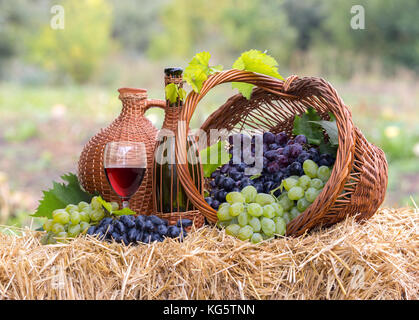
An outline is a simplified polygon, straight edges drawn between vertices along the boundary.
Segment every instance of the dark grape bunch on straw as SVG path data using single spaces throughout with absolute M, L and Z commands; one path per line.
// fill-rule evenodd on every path
M 102 240 L 113 241 L 127 245 L 131 243 L 135 244 L 140 242 L 144 243 L 159 242 L 163 241 L 166 237 L 173 238 L 177 238 L 182 241 L 186 237 L 187 233 L 184 228 L 188 227 L 192 225 L 192 221 L 188 219 L 179 219 L 176 225 L 168 225 L 168 221 L 153 215 L 150 216 L 140 215 L 136 217 L 131 215 L 124 215 L 117 218 L 104 218 L 98 225 L 90 227 L 87 231 L 87 234 L 95 236 Z
M 318 147 L 308 144 L 307 139 L 304 135 L 298 135 L 290 139 L 284 131 L 277 134 L 269 132 L 264 132 L 262 136 L 249 136 L 242 134 L 230 136 L 228 141 L 230 146 L 229 151 L 232 156 L 231 160 L 226 164 L 212 173 L 210 184 L 210 196 L 205 199 L 210 206 L 216 210 L 218 210 L 221 203 L 226 202 L 226 195 L 230 192 L 238 192 L 247 186 L 254 186 L 258 193 L 267 193 L 279 187 L 284 179 L 293 176 L 300 176 L 304 174 L 303 163 L 307 160 L 312 160 L 319 166 L 333 167 L 335 161 L 335 157 L 327 153 L 321 154 Z M 248 156 L 255 157 L 256 149 L 256 143 L 261 140 L 263 141 L 263 150 L 262 159 L 256 159 L 264 165 L 260 175 L 252 176 L 245 174 L 245 169 L 254 166 L 254 164 L 247 165 L 245 159 Z M 240 141 L 239 152 L 238 156 L 234 143 Z M 274 195 L 279 196 L 281 192 L 277 190 Z

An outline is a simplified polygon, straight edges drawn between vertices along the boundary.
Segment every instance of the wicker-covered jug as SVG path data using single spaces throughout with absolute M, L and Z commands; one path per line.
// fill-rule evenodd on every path
M 142 142 L 146 145 L 147 159 L 147 170 L 144 179 L 140 188 L 130 200 L 130 208 L 138 213 L 145 214 L 152 214 L 153 210 L 152 195 L 152 167 L 157 130 L 148 119 L 144 115 L 147 110 L 152 107 L 159 107 L 164 109 L 166 106 L 166 102 L 162 100 L 153 100 L 147 99 L 147 91 L 144 89 L 122 88 L 118 90 L 120 94 L 119 98 L 122 102 L 123 107 L 121 113 L 107 128 L 103 129 L 96 135 L 89 140 L 82 151 L 78 165 L 78 176 L 81 184 L 87 192 L 92 193 L 98 192 L 106 201 L 116 201 L 121 204 L 120 198 L 112 189 L 108 182 L 104 171 L 103 154 L 105 146 L 108 142 L 115 141 L 125 141 Z

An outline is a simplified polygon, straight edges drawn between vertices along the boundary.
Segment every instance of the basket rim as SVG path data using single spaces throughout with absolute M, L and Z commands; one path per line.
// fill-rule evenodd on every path
M 244 82 L 253 84 L 257 87 L 275 94 L 284 99 L 297 99 L 302 100 L 306 98 L 301 94 L 306 90 L 316 89 L 320 92 L 321 102 L 327 104 L 335 116 L 338 126 L 339 146 L 335 164 L 332 170 L 331 177 L 320 194 L 307 210 L 287 225 L 287 235 L 300 234 L 314 226 L 319 219 L 324 216 L 342 191 L 349 175 L 353 164 L 355 147 L 355 132 L 350 111 L 344 104 L 331 84 L 321 78 L 292 76 L 283 81 L 272 77 L 248 71 L 232 69 L 211 75 L 204 83 L 200 93 L 192 92 L 188 94 L 179 120 L 182 121 L 178 127 L 176 143 L 176 160 L 180 179 L 190 199 L 209 221 L 216 222 L 216 211 L 206 203 L 205 199 L 198 193 L 194 185 L 190 183 L 189 173 L 183 161 L 186 157 L 186 134 L 192 116 L 199 102 L 213 87 L 226 82 Z M 224 104 L 217 109 L 214 113 L 218 111 L 233 100 L 234 95 Z M 310 97 L 317 96 L 311 93 Z

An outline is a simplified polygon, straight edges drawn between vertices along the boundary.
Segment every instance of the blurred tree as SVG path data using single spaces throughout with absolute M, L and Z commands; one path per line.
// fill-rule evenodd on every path
M 146 50 L 149 45 L 151 40 L 157 33 L 161 32 L 161 22 L 156 18 L 162 7 L 169 0 L 141 0 L 141 6 L 138 2 L 132 1 L 110 0 L 113 7 L 113 17 L 112 36 L 122 44 L 124 50 L 133 50 L 143 52 Z
M 328 16 L 328 11 L 333 7 L 333 3 L 329 1 L 319 0 L 306 0 L 304 1 L 284 0 L 284 9 L 288 18 L 289 22 L 298 32 L 297 47 L 302 50 L 308 50 L 315 39 L 313 33 L 321 27 L 324 20 Z
M 342 50 L 349 50 L 361 52 L 376 59 L 378 57 L 383 57 L 389 62 L 402 64 L 410 68 L 414 68 L 419 72 L 419 25 L 418 21 L 419 1 L 415 0 L 401 0 L 397 1 L 391 0 L 337 0 L 330 4 L 328 17 L 323 25 L 323 30 L 332 35 L 332 40 L 336 47 Z M 365 30 L 353 30 L 350 25 L 350 21 L 354 14 L 351 14 L 350 10 L 353 5 L 362 5 L 365 9 Z
M 31 1 L 27 0 L 6 1 L 2 0 L 0 2 L 0 73 L 6 69 L 5 65 L 10 59 L 21 55 L 25 49 L 25 38 L 28 33 L 31 33 L 36 23 L 46 16 L 44 13 L 45 11 L 45 1 L 39 0 L 35 0 Z
M 292 51 L 297 34 L 289 24 L 282 7 L 282 1 L 274 0 L 268 0 L 261 2 L 250 0 L 214 0 L 210 1 L 200 0 L 191 1 L 183 0 L 174 0 L 167 5 L 162 13 L 161 18 L 164 28 L 162 33 L 153 38 L 148 52 L 152 58 L 160 58 L 165 55 L 187 58 L 200 50 L 206 50 L 230 56 L 236 56 L 241 52 L 253 48 L 267 50 L 281 61 L 286 61 Z
M 108 54 L 111 48 L 111 36 L 112 16 L 111 7 L 106 0 L 87 0 L 81 1 L 63 0 L 58 3 L 63 6 L 65 13 L 65 24 L 63 30 L 50 28 L 50 20 L 41 27 L 37 35 L 28 40 L 30 50 L 28 53 L 30 60 L 38 63 L 49 71 L 55 71 L 61 80 L 68 74 L 77 82 L 81 83 L 89 80 L 102 61 Z M 52 13 L 50 19 L 54 16 Z

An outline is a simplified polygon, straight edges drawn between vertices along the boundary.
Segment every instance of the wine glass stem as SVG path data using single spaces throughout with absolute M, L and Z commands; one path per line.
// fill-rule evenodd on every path
M 129 206 L 129 201 L 128 200 L 124 200 L 122 203 L 123 208 L 128 208 Z

